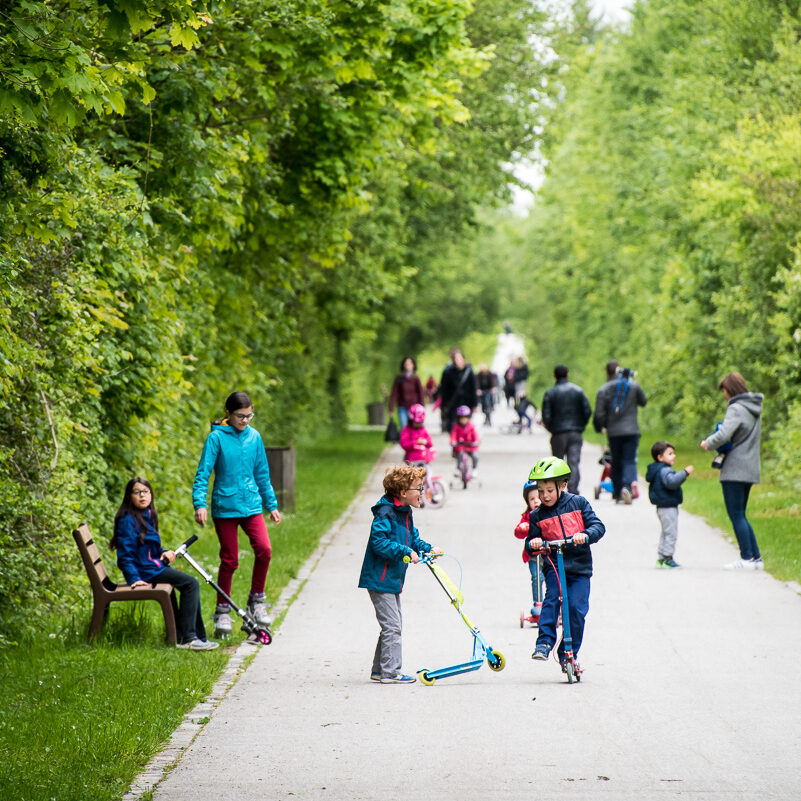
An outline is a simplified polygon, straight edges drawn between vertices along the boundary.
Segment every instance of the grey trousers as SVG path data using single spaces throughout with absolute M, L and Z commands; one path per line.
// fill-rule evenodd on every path
M 656 511 L 661 524 L 661 534 L 658 546 L 658 558 L 663 559 L 673 557 L 675 550 L 678 532 L 678 514 L 679 510 L 677 506 L 675 507 L 657 507 Z
M 581 432 L 570 431 L 551 435 L 551 447 L 553 456 L 563 459 L 567 462 L 571 472 L 567 487 L 568 493 L 578 494 L 580 475 L 579 467 L 583 438 Z
M 402 624 L 401 602 L 399 593 L 395 594 L 368 590 L 370 598 L 374 606 L 377 620 L 381 629 L 373 658 L 372 673 L 379 673 L 384 677 L 394 676 L 401 672 L 402 658 L 401 640 Z

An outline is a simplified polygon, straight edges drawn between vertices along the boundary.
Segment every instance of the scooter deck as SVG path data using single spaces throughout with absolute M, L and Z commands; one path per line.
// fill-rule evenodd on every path
M 460 664 L 442 668 L 435 670 L 423 669 L 430 679 L 434 679 L 443 678 L 477 670 L 482 666 L 484 659 L 482 658 Z

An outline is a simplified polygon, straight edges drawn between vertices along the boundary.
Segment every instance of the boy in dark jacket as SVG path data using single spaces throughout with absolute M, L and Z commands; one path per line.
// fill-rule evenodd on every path
M 658 441 L 652 445 L 651 454 L 654 460 L 647 468 L 646 479 L 649 484 L 649 499 L 656 509 L 661 525 L 661 534 L 658 547 L 657 567 L 668 569 L 681 567 L 673 559 L 678 533 L 678 507 L 684 498 L 681 485 L 694 471 L 692 464 L 680 471 L 672 470 L 676 460 L 675 447 L 666 441 Z
M 417 679 L 401 672 L 402 661 L 401 644 L 402 622 L 400 597 L 408 565 L 404 557 L 413 563 L 419 562 L 419 554 L 432 551 L 441 552 L 422 540 L 412 521 L 412 508 L 419 508 L 424 491 L 425 467 L 400 466 L 388 469 L 383 480 L 385 495 L 372 507 L 373 519 L 358 586 L 368 590 L 381 630 L 374 655 L 370 679 L 383 683 L 413 683 Z
M 565 547 L 563 553 L 567 585 L 564 589 L 569 599 L 570 624 L 574 656 L 577 656 L 582 642 L 586 615 L 589 608 L 590 579 L 593 571 L 592 558 L 589 545 L 596 543 L 605 533 L 605 527 L 584 497 L 564 491 L 571 472 L 566 462 L 555 457 L 538 460 L 528 477 L 537 483 L 537 490 L 541 505 L 529 513 L 529 531 L 525 547 L 532 557 L 543 548 L 543 541 L 572 538 L 572 544 Z M 546 557 L 544 569 L 546 590 L 539 622 L 539 633 L 532 659 L 546 661 L 556 641 L 556 629 L 560 606 L 560 589 L 558 575 L 550 559 Z M 557 652 L 564 672 L 564 646 L 561 642 Z

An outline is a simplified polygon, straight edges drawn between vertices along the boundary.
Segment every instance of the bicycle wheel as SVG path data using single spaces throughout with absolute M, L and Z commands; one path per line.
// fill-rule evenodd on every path
M 446 495 L 446 489 L 444 484 L 439 480 L 433 480 L 430 484 L 426 491 L 426 503 L 432 507 L 430 508 L 441 508 L 445 501 Z

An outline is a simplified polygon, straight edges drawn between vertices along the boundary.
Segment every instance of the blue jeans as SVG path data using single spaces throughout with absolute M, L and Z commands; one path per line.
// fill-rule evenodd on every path
M 720 481 L 727 513 L 732 523 L 735 535 L 739 546 L 741 558 L 745 560 L 761 558 L 754 531 L 746 516 L 746 509 L 752 484 L 747 482 L 729 481 Z
M 589 609 L 590 577 L 585 575 L 575 576 L 568 575 L 566 579 L 571 633 L 574 657 L 577 657 L 583 638 L 585 618 Z M 558 574 L 552 569 L 547 569 L 546 574 L 546 591 L 539 623 L 539 634 L 537 640 L 537 645 L 545 643 L 552 647 L 556 640 L 556 628 L 560 610 Z M 564 643 L 561 642 L 558 649 L 558 655 L 561 662 L 564 655 Z
M 404 407 L 398 407 L 398 412 L 399 426 L 401 430 L 407 426 L 408 422 L 408 409 Z
M 616 436 L 608 438 L 612 461 L 611 466 L 611 478 L 613 486 L 613 499 L 620 499 L 621 492 L 624 487 L 630 491 L 633 482 L 637 481 L 637 449 L 641 434 L 631 434 L 633 435 Z

